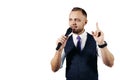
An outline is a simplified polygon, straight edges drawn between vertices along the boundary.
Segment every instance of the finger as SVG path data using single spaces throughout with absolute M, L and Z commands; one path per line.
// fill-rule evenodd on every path
M 96 29 L 99 30 L 100 30 L 98 24 L 98 22 L 96 22 Z
M 97 36 L 97 31 L 93 32 L 92 30 L 92 34 L 94 37 Z
M 95 32 L 92 31 L 92 35 L 95 36 Z
M 67 40 L 67 37 L 66 36 L 62 36 L 60 39 L 60 42 L 63 43 Z

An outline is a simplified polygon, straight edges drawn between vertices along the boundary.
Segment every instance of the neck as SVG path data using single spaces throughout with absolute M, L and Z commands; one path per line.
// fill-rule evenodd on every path
M 82 30 L 82 31 L 77 34 L 78 35 L 82 35 L 80 34 L 84 33 L 85 29 Z

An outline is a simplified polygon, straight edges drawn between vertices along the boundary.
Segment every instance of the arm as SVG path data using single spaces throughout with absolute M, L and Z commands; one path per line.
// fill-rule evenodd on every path
M 103 63 L 108 66 L 107 66 L 112 67 L 114 63 L 114 57 L 113 54 L 109 51 L 109 49 L 107 48 L 107 45 L 99 49 L 101 50 L 101 56 L 102 56 Z M 96 28 L 98 29 L 95 32 L 92 32 L 92 34 L 98 45 L 102 45 L 106 43 L 104 42 L 104 33 L 99 29 L 98 24 L 96 24 Z M 100 35 L 98 36 L 98 35 Z M 100 33 L 100 34 L 99 33 Z
M 112 67 L 114 63 L 114 57 L 110 51 L 108 50 L 107 46 L 103 48 L 100 48 L 101 52 L 102 59 L 105 65 L 110 66 L 108 67 Z
M 56 50 L 55 54 L 51 61 L 51 68 L 53 72 L 55 72 L 59 70 L 61 63 L 61 57 L 63 50 L 64 47 L 66 43 L 67 39 L 67 37 L 66 36 L 62 36 L 59 40 L 58 38 L 57 45 L 59 42 L 62 43 L 62 47 L 61 45 L 60 49 Z
M 51 61 L 51 67 L 53 72 L 55 72 L 59 70 L 61 63 L 61 56 L 62 50 L 60 51 L 56 51 L 54 56 Z

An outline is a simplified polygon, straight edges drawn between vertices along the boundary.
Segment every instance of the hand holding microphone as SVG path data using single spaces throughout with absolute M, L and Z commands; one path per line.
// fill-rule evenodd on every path
M 68 35 L 72 32 L 72 28 L 68 28 L 65 34 L 66 37 L 68 37 Z M 63 43 L 59 42 L 56 48 L 56 50 L 60 50 L 58 49 L 63 45 L 61 44 Z

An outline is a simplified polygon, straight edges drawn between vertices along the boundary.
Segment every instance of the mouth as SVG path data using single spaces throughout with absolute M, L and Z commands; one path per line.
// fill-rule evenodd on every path
M 77 28 L 77 26 L 72 26 L 72 30 L 76 30 Z
M 72 29 L 76 29 L 78 27 L 76 26 L 71 26 Z

